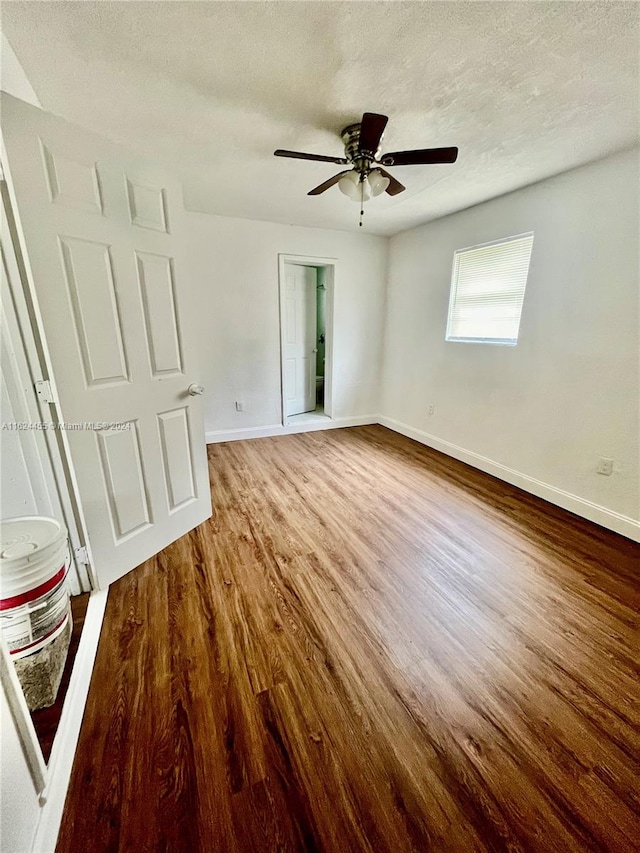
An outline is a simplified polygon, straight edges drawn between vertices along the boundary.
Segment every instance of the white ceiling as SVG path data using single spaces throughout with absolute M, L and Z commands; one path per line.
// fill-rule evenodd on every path
M 639 132 L 639 5 L 634 2 L 204 2 L 12 2 L 2 2 L 3 28 L 44 108 L 160 160 L 170 162 L 184 180 L 186 206 L 197 211 L 310 226 L 357 230 L 358 208 L 334 187 L 321 197 L 307 197 L 307 191 L 340 170 L 331 164 L 279 159 L 271 155 L 277 147 L 343 156 L 339 131 L 367 110 L 390 115 L 382 150 L 458 145 L 461 153 L 455 165 L 399 167 L 392 171 L 409 189 L 399 196 L 374 199 L 365 205 L 365 231 L 388 235 L 491 198 L 634 144 Z

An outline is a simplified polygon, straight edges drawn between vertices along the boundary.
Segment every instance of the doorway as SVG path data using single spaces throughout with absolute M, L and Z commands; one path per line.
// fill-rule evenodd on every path
M 282 417 L 284 426 L 315 422 L 331 418 L 331 391 L 333 292 L 335 260 L 287 255 L 280 255 L 281 358 L 282 380 Z

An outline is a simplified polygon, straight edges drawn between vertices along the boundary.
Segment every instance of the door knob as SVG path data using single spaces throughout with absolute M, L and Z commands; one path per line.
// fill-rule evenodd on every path
M 189 395 L 194 396 L 198 396 L 203 394 L 205 390 L 203 386 L 193 383 L 189 386 L 188 391 Z

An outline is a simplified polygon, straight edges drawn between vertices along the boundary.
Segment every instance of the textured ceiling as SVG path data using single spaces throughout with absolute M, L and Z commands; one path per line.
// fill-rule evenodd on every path
M 458 145 L 461 153 L 455 165 L 399 167 L 392 171 L 409 188 L 401 196 L 376 198 L 365 205 L 365 230 L 388 235 L 496 196 L 636 143 L 639 129 L 639 5 L 634 2 L 221 2 L 13 2 L 2 2 L 2 26 L 44 108 L 172 165 L 184 180 L 187 207 L 204 212 L 328 228 L 357 229 L 358 207 L 334 187 L 321 197 L 309 198 L 305 193 L 340 169 L 331 164 L 277 159 L 271 153 L 278 147 L 342 156 L 339 131 L 367 110 L 390 115 L 383 150 Z

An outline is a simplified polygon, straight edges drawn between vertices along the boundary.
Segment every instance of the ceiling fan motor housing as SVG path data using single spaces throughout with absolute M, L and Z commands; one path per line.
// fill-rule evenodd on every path
M 372 164 L 375 160 L 380 152 L 380 146 L 376 152 L 364 151 L 360 151 L 359 146 L 361 127 L 361 123 L 355 123 L 348 126 L 341 132 L 341 136 L 345 149 L 345 156 L 349 162 L 351 162 L 360 173 L 366 175 L 370 170 Z

